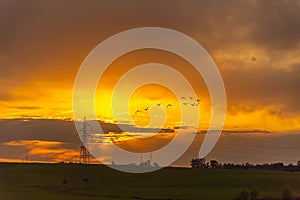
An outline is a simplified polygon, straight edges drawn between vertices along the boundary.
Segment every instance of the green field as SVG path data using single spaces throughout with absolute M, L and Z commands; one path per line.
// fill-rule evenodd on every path
M 233 199 L 238 192 L 245 188 L 257 188 L 260 192 L 260 196 L 279 197 L 281 189 L 287 186 L 291 189 L 296 196 L 300 196 L 300 173 L 290 172 L 243 170 L 203 169 L 171 168 L 166 168 L 155 172 L 143 174 L 132 174 L 119 172 L 102 165 L 91 165 L 87 166 L 72 164 L 8 164 L 2 163 L 0 166 L 0 200 L 15 200 L 19 199 L 28 200 L 33 200 L 38 199 L 45 200 L 56 199 L 60 200 L 113 199 L 188 199 L 198 200 L 200 199 L 211 200 L 225 200 Z M 64 185 L 62 180 L 66 180 Z

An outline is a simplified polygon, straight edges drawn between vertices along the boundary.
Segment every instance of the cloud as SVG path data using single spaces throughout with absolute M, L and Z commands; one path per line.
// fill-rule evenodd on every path
M 20 162 L 20 156 L 23 156 L 23 162 L 26 154 L 27 159 L 29 157 L 31 162 L 38 161 L 50 162 L 71 161 L 78 161 L 79 153 L 78 149 L 65 148 L 67 145 L 65 143 L 56 141 L 34 140 L 29 140 L 24 138 L 23 140 L 14 140 L 6 142 L 1 145 L 3 150 L 7 151 L 7 155 L 14 159 L 4 158 L 0 158 L 0 160 L 5 161 L 15 161 Z
M 240 55 L 247 49 L 258 48 L 267 51 L 267 56 L 276 60 L 293 50 L 299 49 L 300 33 L 300 15 L 299 10 L 300 6 L 298 1 L 238 1 L 223 1 L 191 1 L 187 2 L 177 1 L 152 2 L 142 3 L 138 1 L 122 2 L 117 1 L 105 2 L 90 2 L 72 1 L 72 3 L 63 3 L 58 1 L 42 2 L 33 1 L 18 3 L 11 1 L 1 1 L 1 24 L 2 30 L 0 34 L 1 43 L 0 52 L 5 61 L 0 68 L 1 80 L 11 82 L 5 89 L 10 91 L 17 85 L 21 85 L 33 79 L 57 84 L 61 87 L 63 83 L 71 88 L 77 70 L 80 64 L 89 51 L 101 41 L 113 34 L 133 27 L 148 26 L 161 26 L 175 29 L 192 36 L 207 48 L 211 54 L 223 50 L 229 53 L 238 48 Z M 236 66 L 238 72 L 230 72 L 235 76 L 240 77 L 241 66 Z M 254 56 L 258 61 L 260 55 L 248 55 L 248 59 Z M 267 64 L 265 67 L 272 71 L 274 67 Z M 221 60 L 219 68 L 224 68 Z M 229 65 L 234 63 L 234 59 L 230 60 Z M 121 19 L 127 21 L 121 24 Z M 265 14 L 267 9 L 269 14 Z
M 73 121 L 41 119 L 27 119 L 10 119 L 0 120 L 0 135 L 2 135 L 0 142 L 0 154 L 5 151 L 8 158 L 3 158 L 4 160 L 10 158 L 24 160 L 26 156 L 29 156 L 30 160 L 55 162 L 66 161 L 78 162 L 80 146 L 81 142 L 77 134 Z M 139 128 L 129 125 L 123 125 L 133 132 L 129 135 L 124 133 L 110 133 L 113 142 L 120 147 L 138 151 L 138 150 L 143 151 L 156 148 L 168 142 L 173 135 L 160 134 L 157 136 L 150 137 L 150 139 L 136 138 L 143 134 L 147 135 L 150 131 L 154 131 L 158 132 L 160 130 L 156 129 Z M 121 131 L 116 124 L 101 122 L 100 123 L 104 131 L 110 132 L 114 130 L 121 132 Z M 103 137 L 95 135 L 94 137 L 103 140 Z
M 42 107 L 36 106 L 12 106 L 9 108 L 13 108 L 23 110 L 37 110 L 41 108 Z
M 29 156 L 32 156 L 36 158 L 37 159 L 44 159 L 56 162 L 66 161 L 77 162 L 79 161 L 79 151 L 74 149 L 55 148 L 48 149 L 50 148 L 43 148 L 37 147 L 39 148 L 32 148 L 28 153 Z
M 35 140 L 19 140 L 17 141 L 13 141 L 5 142 L 4 145 L 11 146 L 22 146 L 26 148 L 39 147 L 45 147 L 43 148 L 54 147 L 63 144 L 62 142 L 51 141 Z
M 253 130 L 222 130 L 222 133 L 225 134 L 237 134 L 235 133 L 242 134 L 258 134 L 262 133 L 263 134 L 274 133 L 274 132 L 266 130 L 255 129 Z M 206 134 L 207 132 L 207 130 L 203 130 L 196 133 L 202 134 Z M 218 134 L 219 130 L 211 130 L 211 133 L 217 132 Z
M 300 110 L 298 86 L 299 82 L 300 14 L 300 3 L 296 1 L 219 1 L 157 1 L 141 2 L 137 0 L 131 1 L 94 1 L 90 2 L 74 1 L 48 1 L 44 2 L 28 1 L 20 3 L 15 1 L 4 0 L 0 2 L 0 23 L 1 27 L 0 38 L 0 79 L 1 91 L 0 95 L 2 118 L 14 118 L 22 116 L 39 116 L 43 118 L 57 118 L 72 117 L 71 112 L 72 87 L 77 70 L 87 54 L 100 42 L 112 35 L 131 28 L 149 26 L 156 26 L 174 29 L 182 32 L 192 37 L 205 47 L 215 60 L 224 78 L 228 101 L 229 114 L 242 113 L 246 114 L 262 112 L 266 115 L 289 119 L 290 115 L 299 115 Z M 36 112 L 32 108 L 36 105 L 41 108 Z M 179 68 L 187 67 L 180 64 Z M 67 127 L 58 126 L 64 130 Z M 186 74 L 193 74 L 192 70 Z M 46 139 L 52 136 L 47 136 L 43 135 Z M 250 60 L 255 57 L 255 62 Z M 166 54 L 160 54 L 162 58 Z M 38 122 L 46 126 L 44 122 Z M 57 132 L 62 133 L 58 128 Z M 123 67 L 119 67 L 122 72 Z
M 297 68 L 294 64 L 294 67 L 291 71 L 287 69 L 272 69 L 267 67 L 261 68 L 247 69 L 243 70 L 233 69 L 223 72 L 225 83 L 230 87 L 226 87 L 228 100 L 229 100 L 229 105 L 234 107 L 245 104 L 243 105 L 253 106 L 253 109 L 257 109 L 254 107 L 266 107 L 272 105 L 277 107 L 277 113 L 281 108 L 285 113 L 296 114 L 300 114 L 300 104 L 298 103 L 300 100 L 300 95 L 298 87 L 300 83 L 299 73 L 294 73 Z
M 191 1 L 187 2 L 177 1 L 149 2 L 132 1 L 88 2 L 75 1 L 63 3 L 59 1 L 41 2 L 32 1 L 20 3 L 7 1 L 1 1 L 1 24 L 2 30 L 0 35 L 2 55 L 8 59 L 7 65 L 0 68 L 7 77 L 15 76 L 27 78 L 37 75 L 44 79 L 48 77 L 64 80 L 69 83 L 74 79 L 70 74 L 75 75 L 76 71 L 82 60 L 89 51 L 101 41 L 109 36 L 129 28 L 147 26 L 161 26 L 175 29 L 191 35 L 211 51 L 215 51 L 219 49 L 226 49 L 251 43 L 260 47 L 266 47 L 269 51 L 294 48 L 299 42 L 299 23 L 300 15 L 298 11 L 300 6 L 297 1 L 282 1 L 278 2 L 258 1 L 254 2 L 237 0 L 229 2 L 224 0 L 216 2 L 210 1 Z M 32 73 L 29 68 L 34 69 L 36 73 Z M 74 63 L 75 67 L 69 67 Z M 269 14 L 265 14 L 267 9 Z
M 293 73 L 300 73 L 300 63 L 293 63 L 289 65 L 290 72 Z
M 74 162 L 78 162 L 80 149 L 80 141 L 76 134 L 76 130 L 72 121 L 41 119 L 11 119 L 9 120 L 0 120 L 0 161 L 14 161 L 23 162 L 28 155 L 29 161 L 50 162 L 70 161 Z M 281 156 L 283 150 L 288 157 L 280 156 L 278 157 L 288 160 L 297 159 L 298 152 L 299 130 L 292 133 L 286 132 L 279 133 L 261 129 L 254 129 L 244 130 L 239 127 L 234 128 L 236 129 L 224 130 L 216 147 L 208 158 L 215 159 L 225 162 L 236 162 L 247 161 L 248 156 L 252 158 L 249 160 L 255 163 L 259 161 L 264 162 L 274 161 L 278 161 L 274 153 L 275 149 Z M 115 144 L 124 149 L 135 152 L 148 152 L 159 148 L 167 144 L 171 140 L 174 135 L 170 134 L 161 134 L 156 137 L 142 140 L 123 134 L 114 133 L 113 137 L 119 140 Z M 175 163 L 179 165 L 187 165 L 192 157 L 196 157 L 205 134 L 196 134 L 196 138 L 189 150 Z M 260 157 L 251 155 L 259 153 Z M 107 123 L 107 128 L 112 124 Z M 136 136 L 141 136 L 137 132 Z
M 79 153 L 80 152 L 76 149 L 71 149 L 61 148 L 65 145 L 64 144 L 63 142 L 52 141 L 32 140 L 20 140 L 16 141 L 10 141 L 3 144 L 9 147 L 20 147 L 24 149 L 28 149 L 26 154 L 30 157 L 36 160 L 42 160 L 46 159 L 48 161 L 53 162 L 53 161 L 57 162 L 66 160 L 71 161 L 78 161 Z
M 65 148 L 77 149 L 80 145 L 80 141 L 77 136 L 77 132 L 74 126 L 74 123 L 69 121 L 57 120 L 30 119 L 20 119 L 0 120 L 0 134 L 1 136 L 0 143 L 5 143 L 15 141 L 14 143 L 8 143 L 12 145 L 14 144 L 17 145 L 26 144 L 26 142 L 31 142 L 31 146 L 39 146 L 48 144 L 51 145 L 58 145 L 62 142 Z M 34 142 L 38 142 L 40 143 L 32 143 Z M 45 141 L 41 143 L 40 141 Z

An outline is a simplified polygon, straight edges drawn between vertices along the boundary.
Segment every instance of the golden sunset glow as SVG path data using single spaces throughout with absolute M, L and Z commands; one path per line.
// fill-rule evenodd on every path
M 9 91 L 10 98 L 0 104 L 1 110 L 0 117 L 3 119 L 26 118 L 39 119 L 72 119 L 72 84 L 63 88 L 52 82 L 34 81 Z M 198 91 L 198 98 L 202 100 L 200 105 L 201 117 L 200 129 L 206 129 L 210 119 L 210 97 L 203 82 L 198 85 L 192 82 L 197 80 L 191 72 L 189 66 L 178 68 L 183 65 L 182 61 L 172 55 L 165 56 L 164 58 L 158 56 L 162 52 L 158 53 L 153 50 L 146 50 L 146 52 L 140 52 L 135 56 L 139 59 L 133 60 L 135 55 L 129 54 L 127 59 L 121 58 L 110 67 L 100 82 L 96 97 L 96 110 L 98 118 L 105 121 L 113 122 L 114 118 L 112 114 L 111 102 L 113 86 L 121 75 L 126 72 L 129 68 L 143 62 L 149 62 L 151 59 L 158 58 L 159 62 L 168 62 L 174 65 L 175 69 L 183 72 L 191 81 Z M 228 112 L 226 118 L 225 129 L 239 129 L 251 129 L 255 127 L 266 130 L 298 130 L 300 127 L 300 115 L 291 113 L 284 113 L 285 103 L 279 101 L 267 106 L 259 105 L 259 103 L 247 100 L 238 104 L 232 104 L 230 103 L 238 101 L 236 94 L 228 95 Z M 168 109 L 168 121 L 165 127 L 175 126 L 179 119 L 180 114 L 179 103 L 176 99 L 168 90 L 158 86 L 144 86 L 134 93 L 130 101 L 130 114 L 134 122 L 140 126 L 145 126 L 149 124 L 149 115 L 145 112 L 134 114 L 138 110 L 142 110 L 160 103 L 166 107 L 169 103 L 173 105 L 171 109 Z M 215 58 L 219 66 L 227 65 L 228 60 L 231 57 L 217 53 Z M 228 92 L 229 92 L 238 86 L 226 84 L 229 80 L 225 80 L 225 86 Z M 237 61 L 243 62 L 244 58 L 243 56 Z M 152 56 L 147 55 L 145 59 L 141 59 L 146 53 Z M 48 101 L 53 98 L 56 101 Z M 120 103 L 125 99 L 119 99 Z
M 263 137 L 275 137 L 279 136 L 293 137 L 299 134 L 300 126 L 299 86 L 300 82 L 300 43 L 298 25 L 293 23 L 300 21 L 298 13 L 299 4 L 283 1 L 273 5 L 276 9 L 266 16 L 266 5 L 258 1 L 239 2 L 229 7 L 223 2 L 224 11 L 216 9 L 219 5 L 210 1 L 194 2 L 195 7 L 184 1 L 169 4 L 160 5 L 161 11 L 152 10 L 158 6 L 150 3 L 146 5 L 130 3 L 118 7 L 113 3 L 98 4 L 97 10 L 91 3 L 83 7 L 74 5 L 61 5 L 60 9 L 41 3 L 36 6 L 27 4 L 34 11 L 32 15 L 22 14 L 26 6 L 10 4 L 0 14 L 5 19 L 11 19 L 11 23 L 3 24 L 0 35 L 1 42 L 0 53 L 0 130 L 1 134 L 0 149 L 3 148 L 0 161 L 24 161 L 26 156 L 32 157 L 32 161 L 50 162 L 69 161 L 78 161 L 80 141 L 74 123 L 72 102 L 74 81 L 81 65 L 92 50 L 104 40 L 123 31 L 139 27 L 164 27 L 184 33 L 201 44 L 216 64 L 224 81 L 227 99 L 227 111 L 222 138 L 230 146 L 226 138 L 230 138 L 232 133 L 239 134 L 235 140 L 240 141 L 247 133 L 259 141 Z M 132 51 L 120 56 L 110 64 L 99 81 L 95 93 L 95 113 L 107 136 L 105 142 L 111 142 L 126 150 L 143 153 L 154 150 L 169 143 L 179 129 L 188 132 L 190 127 L 196 127 L 200 136 L 208 129 L 212 115 L 212 100 L 205 81 L 189 61 L 171 52 L 148 48 Z M 122 92 L 114 93 L 115 87 L 126 73 L 146 63 L 157 63 L 166 65 L 175 70 L 189 82 L 194 92 L 177 97 L 170 88 L 156 83 L 149 83 L 136 88 L 128 99 Z M 181 116 L 183 112 L 192 113 L 199 108 L 199 124 L 188 124 L 182 121 Z M 120 132 L 118 125 L 129 127 L 129 131 Z M 156 74 L 166 79 L 173 77 L 168 74 Z M 129 88 L 133 87 L 133 83 L 124 83 Z M 214 9 L 213 15 L 205 9 Z M 91 105 L 82 104 L 83 110 Z M 277 9 L 282 12 L 277 18 Z M 187 119 L 196 117 L 191 114 Z M 178 45 L 185 46 L 179 40 Z M 174 82 L 180 88 L 182 84 Z M 7 148 L 11 154 L 5 154 Z

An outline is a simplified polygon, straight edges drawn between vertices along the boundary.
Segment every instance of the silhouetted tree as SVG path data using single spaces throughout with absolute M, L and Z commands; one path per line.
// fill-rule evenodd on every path
M 231 169 L 247 169 L 266 170 L 271 170 L 288 171 L 293 172 L 300 171 L 300 162 L 299 160 L 296 166 L 291 163 L 288 165 L 283 165 L 285 164 L 281 162 L 273 163 L 257 164 L 255 165 L 247 163 L 243 164 L 223 163 L 225 164 L 220 163 L 216 160 L 212 160 L 211 159 L 209 163 L 206 163 L 205 158 L 199 158 L 195 159 L 192 159 L 190 164 L 192 168 L 210 168 Z
M 211 160 L 210 163 L 210 167 L 213 168 L 218 168 L 219 167 L 219 163 L 215 160 Z
M 205 158 L 196 158 L 198 159 L 193 159 L 191 160 L 191 164 L 190 164 L 192 168 L 207 168 L 207 166 Z

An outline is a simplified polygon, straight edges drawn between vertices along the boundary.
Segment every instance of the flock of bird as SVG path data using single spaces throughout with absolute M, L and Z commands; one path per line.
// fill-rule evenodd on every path
M 183 105 L 188 106 L 186 105 L 197 106 L 200 104 L 201 100 L 202 99 L 197 99 L 190 96 L 188 97 L 180 97 L 180 100 L 183 101 Z M 136 109 L 135 114 L 141 113 L 144 111 L 142 110 L 147 111 L 149 110 L 149 106 L 148 106 L 143 109 L 137 110 Z M 166 108 L 172 107 L 173 105 L 169 103 L 170 104 L 167 104 Z M 156 106 L 162 106 L 162 103 L 157 103 Z
M 201 100 L 202 99 L 196 99 L 190 96 L 188 97 L 182 97 L 179 99 L 183 101 L 183 105 L 185 105 L 198 106 L 200 104 Z

